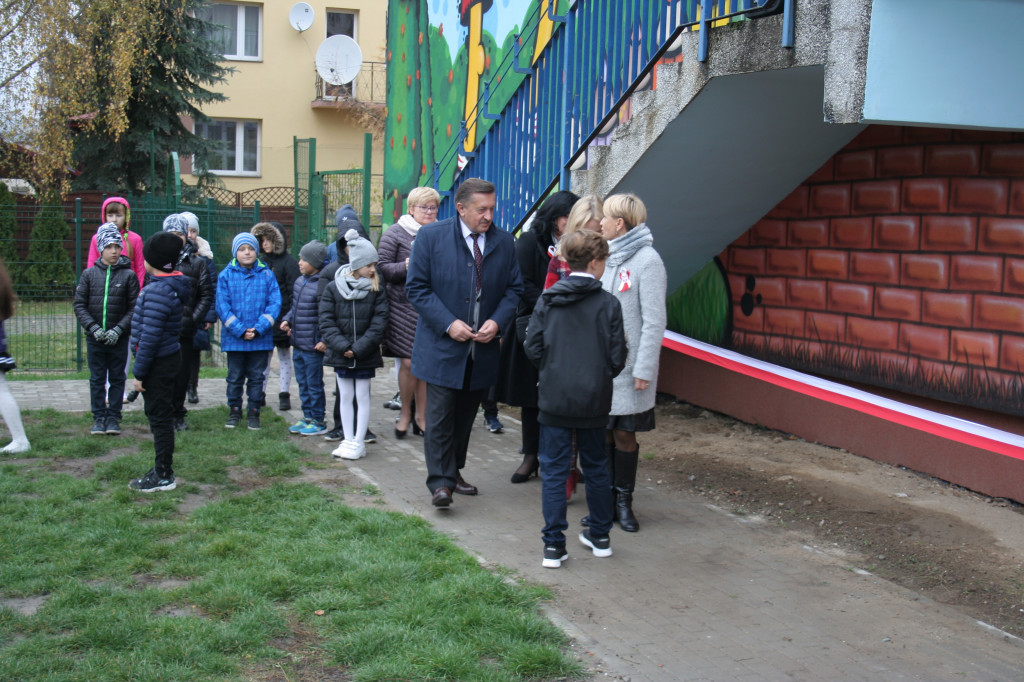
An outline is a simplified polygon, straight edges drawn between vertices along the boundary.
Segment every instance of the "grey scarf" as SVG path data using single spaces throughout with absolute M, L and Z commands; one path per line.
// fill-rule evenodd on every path
M 343 265 L 335 274 L 334 280 L 339 293 L 344 299 L 349 301 L 362 299 L 366 297 L 371 289 L 372 285 L 372 281 L 367 278 L 362 278 L 356 279 L 352 277 L 351 269 L 349 265 Z

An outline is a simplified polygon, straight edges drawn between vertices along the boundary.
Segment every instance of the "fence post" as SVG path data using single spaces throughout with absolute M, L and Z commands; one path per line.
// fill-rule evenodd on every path
M 364 153 L 362 179 L 362 222 L 369 235 L 370 219 L 371 186 L 372 184 L 371 170 L 372 158 L 372 133 L 364 133 Z
M 253 222 L 256 223 L 261 222 L 260 213 L 260 203 L 259 199 L 254 201 Z
M 81 276 L 82 268 L 82 251 L 81 247 L 83 219 L 82 212 L 82 201 L 80 197 L 75 198 L 75 228 L 74 232 L 75 246 L 75 265 L 76 279 Z M 80 324 L 75 324 L 76 334 L 76 371 L 81 372 L 83 364 L 82 353 L 82 328 Z

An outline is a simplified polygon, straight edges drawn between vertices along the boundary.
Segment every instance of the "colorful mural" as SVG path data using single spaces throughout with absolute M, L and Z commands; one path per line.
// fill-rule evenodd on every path
M 722 253 L 712 265 L 669 297 L 670 329 L 780 365 L 823 375 L 1015 415 L 1024 413 L 1024 133 L 871 126 Z M 730 311 L 725 322 L 716 312 L 724 302 Z M 713 340 L 720 333 L 725 343 Z
M 489 128 L 491 121 L 480 117 L 475 105 L 486 84 L 491 82 L 490 110 L 499 112 L 526 76 L 508 68 L 499 73 L 497 66 L 514 53 L 516 40 L 520 41 L 520 64 L 527 67 L 549 41 L 555 26 L 548 16 L 550 7 L 555 14 L 566 11 L 569 0 L 389 0 L 387 40 L 388 82 L 386 135 L 384 224 L 392 223 L 404 213 L 404 197 L 413 187 L 434 184 L 434 161 L 461 152 L 457 145 L 464 120 L 468 129 L 462 148 L 472 152 L 479 137 Z M 447 164 L 447 176 L 440 179 L 441 187 L 450 186 L 457 164 Z

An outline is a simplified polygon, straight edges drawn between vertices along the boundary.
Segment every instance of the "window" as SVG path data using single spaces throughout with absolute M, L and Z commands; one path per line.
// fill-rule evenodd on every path
M 326 30 L 326 37 L 329 38 L 336 35 L 344 35 L 356 40 L 356 13 L 340 10 L 328 10 L 326 14 L 327 19 Z M 341 85 L 335 85 L 324 83 L 324 93 L 325 99 L 351 98 L 353 94 L 353 82 Z
M 212 172 L 223 175 L 240 175 L 257 176 L 260 172 L 260 122 L 254 121 L 217 119 L 195 123 L 195 134 L 199 137 L 216 142 L 208 155 L 209 168 Z
M 226 59 L 241 60 L 259 60 L 261 56 L 261 6 L 232 3 L 211 3 L 197 11 L 198 17 L 209 23 L 208 31 L 205 36 L 211 41 Z

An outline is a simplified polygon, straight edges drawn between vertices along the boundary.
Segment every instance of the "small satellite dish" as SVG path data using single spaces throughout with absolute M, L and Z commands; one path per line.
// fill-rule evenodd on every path
M 311 27 L 315 17 L 313 8 L 307 2 L 297 2 L 291 9 L 289 13 L 289 23 L 293 28 L 301 33 Z
M 342 35 L 335 35 L 326 39 L 319 47 L 316 53 L 315 61 L 317 72 L 324 81 L 333 85 L 341 85 L 351 82 L 359 72 L 362 64 L 362 54 L 358 43 L 348 36 Z

